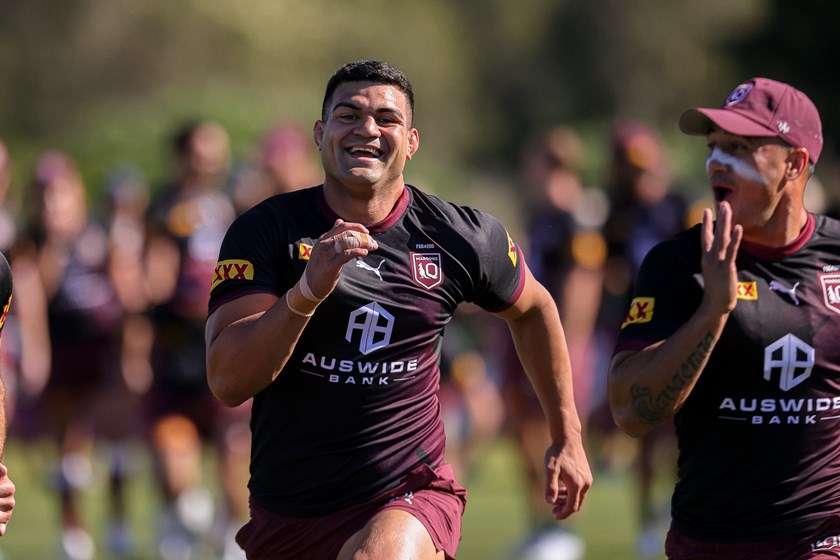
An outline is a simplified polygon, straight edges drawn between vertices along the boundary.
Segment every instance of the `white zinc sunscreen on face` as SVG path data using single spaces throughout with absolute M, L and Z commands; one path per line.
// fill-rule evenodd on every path
M 711 163 L 727 166 L 737 175 L 746 180 L 766 184 L 766 180 L 760 173 L 756 167 L 743 160 L 726 153 L 716 146 L 707 159 L 706 164 L 706 171 L 708 176 Z

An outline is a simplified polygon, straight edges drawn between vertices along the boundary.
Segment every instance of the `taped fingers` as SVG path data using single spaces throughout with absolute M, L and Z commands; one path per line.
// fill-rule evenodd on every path
M 369 234 L 348 230 L 334 236 L 334 246 L 336 253 L 342 253 L 346 250 L 362 248 L 374 250 L 379 246 Z

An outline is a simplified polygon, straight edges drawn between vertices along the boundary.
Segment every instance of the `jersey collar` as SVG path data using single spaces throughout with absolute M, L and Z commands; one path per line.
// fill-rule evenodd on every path
M 800 250 L 810 239 L 815 230 L 816 224 L 816 219 L 813 214 L 809 213 L 805 226 L 797 237 L 790 243 L 781 247 L 771 247 L 750 242 L 743 240 L 740 248 L 755 257 L 765 260 L 779 260 Z
M 380 233 L 386 230 L 396 223 L 404 213 L 408 206 L 411 198 L 409 189 L 405 186 L 399 198 L 390 212 L 383 220 L 371 225 L 366 225 L 368 231 L 372 234 Z M 324 194 L 324 186 L 320 185 L 317 189 L 316 194 L 318 204 L 321 210 L 332 223 L 340 217 L 329 207 Z

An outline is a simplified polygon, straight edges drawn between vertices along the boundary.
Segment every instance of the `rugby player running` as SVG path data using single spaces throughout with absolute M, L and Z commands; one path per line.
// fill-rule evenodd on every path
M 549 293 L 530 274 L 519 249 L 498 220 L 481 211 L 447 203 L 404 182 L 403 169 L 419 150 L 412 87 L 402 72 L 381 61 L 358 61 L 342 66 L 329 80 L 314 136 L 326 174 L 322 185 L 272 197 L 241 216 L 231 227 L 221 248 L 206 331 L 208 378 L 212 391 L 225 405 L 234 406 L 252 397 L 251 519 L 236 537 L 250 559 L 455 558 L 466 495 L 443 458 L 445 441 L 437 397 L 441 335 L 458 304 L 468 300 L 506 320 L 550 424 L 552 443 L 545 456 L 545 498 L 559 520 L 579 510 L 592 480 L 581 439 L 581 427 L 573 399 L 569 358 L 558 311 Z

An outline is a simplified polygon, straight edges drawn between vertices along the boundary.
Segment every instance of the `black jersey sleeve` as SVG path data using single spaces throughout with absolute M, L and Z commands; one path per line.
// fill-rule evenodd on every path
M 280 285 L 278 271 L 286 244 L 281 229 L 274 224 L 277 218 L 265 210 L 265 206 L 258 206 L 238 217 L 229 228 L 222 243 L 212 281 L 209 307 L 211 313 L 221 304 L 250 293 L 273 293 L 279 296 L 286 290 Z
M 13 282 L 11 268 L 6 258 L 0 252 L 0 304 L 2 304 L 2 315 L 0 315 L 0 334 L 5 323 L 6 316 L 9 310 L 12 298 L 13 288 Z
M 477 211 L 476 216 L 479 227 L 470 241 L 478 257 L 478 273 L 475 278 L 475 292 L 473 298 L 474 303 L 491 312 L 499 312 L 511 306 L 518 298 L 524 286 L 525 279 L 523 257 L 519 245 L 514 241 L 500 221 L 492 215 Z
M 634 285 L 633 296 L 620 329 L 616 350 L 637 350 L 669 337 L 688 320 L 697 308 L 702 297 L 702 277 L 700 273 L 699 228 L 694 228 L 672 239 L 659 244 L 650 250 L 644 259 Z

